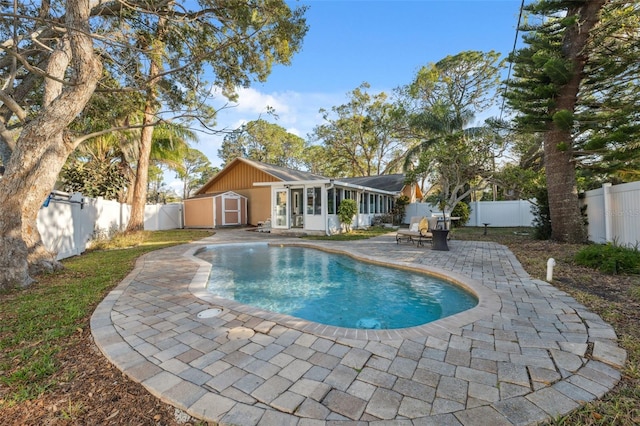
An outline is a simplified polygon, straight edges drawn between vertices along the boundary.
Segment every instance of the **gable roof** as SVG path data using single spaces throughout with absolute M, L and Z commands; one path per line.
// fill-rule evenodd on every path
M 225 176 L 238 167 L 242 169 L 249 167 L 262 173 L 262 177 L 257 179 L 261 181 L 272 182 L 302 182 L 325 181 L 333 180 L 337 184 L 343 183 L 345 185 L 362 187 L 397 194 L 403 191 L 405 184 L 405 176 L 401 174 L 348 178 L 342 178 L 332 179 L 319 175 L 308 172 L 296 170 L 244 158 L 238 157 L 225 166 L 219 173 L 215 175 L 205 184 L 195 192 L 195 196 L 200 196 L 205 194 L 210 195 L 207 191 L 211 189 L 215 183 L 225 182 Z M 250 183 L 248 181 L 243 184 L 243 188 L 251 186 L 257 182 L 254 181 Z M 215 193 L 225 191 L 215 191 Z M 257 178 L 254 175 L 252 179 Z M 235 188 L 224 189 L 230 190 Z
M 279 166 L 243 158 L 240 160 L 253 165 L 257 168 L 277 178 L 282 181 L 299 181 L 322 180 L 329 179 L 323 176 Z
M 368 176 L 364 177 L 344 178 L 335 179 L 336 181 L 382 190 L 392 192 L 401 192 L 405 186 L 405 181 L 406 177 L 402 174 L 392 174 L 390 175 Z
M 222 170 L 211 178 L 195 192 L 195 196 L 206 194 L 208 190 L 218 183 L 223 181 L 233 174 L 233 170 L 238 168 L 243 169 L 251 168 L 261 173 L 259 180 L 274 181 L 304 181 L 327 180 L 325 177 L 306 172 L 291 169 L 244 158 L 238 157 L 225 166 Z M 254 182 L 246 182 L 239 185 L 244 189 L 252 187 Z M 239 186 L 231 188 L 224 188 L 223 192 L 230 189 L 239 189 Z M 255 175 L 248 179 L 256 179 Z

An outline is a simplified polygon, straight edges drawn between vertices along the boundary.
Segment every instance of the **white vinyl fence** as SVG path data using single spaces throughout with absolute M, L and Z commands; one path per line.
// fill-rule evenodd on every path
M 580 198 L 582 205 L 586 207 L 586 212 L 588 224 L 588 239 L 593 242 L 600 243 L 612 242 L 616 244 L 634 247 L 640 245 L 640 181 L 613 186 L 607 183 L 601 188 L 583 193 Z M 485 224 L 490 227 L 528 227 L 533 226 L 534 216 L 531 211 L 532 201 L 519 200 L 517 201 L 483 201 L 470 203 L 471 214 L 467 226 L 481 227 Z M 439 213 L 432 205 L 425 203 L 412 203 L 407 206 L 404 223 L 409 223 L 411 216 L 430 216 L 435 213 Z
M 470 215 L 469 222 L 465 225 L 470 226 L 479 227 L 488 224 L 487 227 L 529 227 L 533 226 L 534 215 L 531 211 L 534 202 L 527 200 L 515 200 L 511 201 L 480 201 L 470 203 Z
M 115 232 L 124 230 L 129 220 L 131 206 L 110 200 L 87 198 L 78 193 L 70 195 L 55 190 L 39 211 L 37 224 L 44 244 L 46 248 L 57 253 L 57 259 L 62 259 L 80 254 L 85 251 L 88 242 L 97 236 L 109 236 Z M 163 205 L 147 205 L 145 209 L 144 230 L 151 230 L 182 229 L 182 203 Z
M 613 186 L 607 183 L 601 188 L 585 192 L 581 202 L 585 205 L 588 218 L 588 230 L 589 240 L 598 243 L 613 242 L 617 244 L 634 247 L 640 244 L 640 181 Z
M 525 200 L 517 200 L 515 201 L 483 201 L 470 203 L 470 219 L 464 226 L 481 227 L 486 223 L 491 227 L 531 227 L 534 217 L 531 211 L 532 202 Z M 411 203 L 406 207 L 405 214 L 404 223 L 409 223 L 411 217 L 416 216 L 430 216 L 442 213 L 434 206 L 427 203 Z

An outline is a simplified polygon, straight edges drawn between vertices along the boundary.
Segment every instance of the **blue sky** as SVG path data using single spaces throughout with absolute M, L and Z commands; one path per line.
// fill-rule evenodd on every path
M 371 85 L 370 93 L 386 92 L 390 94 L 395 87 L 410 83 L 420 67 L 466 50 L 497 51 L 505 56 L 512 50 L 521 0 L 302 0 L 288 2 L 292 5 L 300 4 L 309 6 L 306 15 L 309 30 L 304 40 L 301 52 L 294 56 L 290 66 L 276 66 L 267 82 L 254 84 L 250 89 L 241 89 L 238 104 L 219 113 L 217 129 L 234 129 L 243 123 L 263 117 L 304 138 L 322 121 L 318 112 L 320 108 L 330 109 L 348 101 L 347 94 L 366 81 Z M 214 166 L 220 166 L 221 160 L 216 156 L 223 137 L 200 134 L 199 142 L 193 146 L 204 153 Z M 279 119 L 273 119 L 265 115 L 268 106 L 274 107 Z

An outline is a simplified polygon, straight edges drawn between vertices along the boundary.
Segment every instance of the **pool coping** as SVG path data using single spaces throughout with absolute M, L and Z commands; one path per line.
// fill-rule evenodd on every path
M 201 242 L 154 251 L 139 258 L 133 271 L 101 301 L 91 317 L 91 330 L 96 344 L 105 357 L 131 379 L 142 384 L 151 394 L 197 419 L 223 425 L 283 425 L 309 426 L 324 424 L 385 424 L 520 425 L 536 424 L 564 414 L 603 396 L 619 382 L 627 351 L 619 347 L 614 328 L 566 294 L 547 283 L 530 278 L 507 248 L 494 243 L 451 241 L 451 252 L 437 253 L 428 249 L 392 244 L 393 236 L 377 237 L 369 242 L 348 244 L 316 243 L 333 248 L 348 247 L 356 254 L 379 252 L 375 259 L 404 258 L 412 269 L 417 263 L 438 264 L 445 275 L 459 274 L 486 288 L 498 296 L 500 303 L 493 300 L 476 313 L 478 319 L 469 323 L 461 313 L 420 333 L 388 339 L 378 334 L 357 339 L 350 335 L 328 336 L 283 325 L 227 306 L 223 315 L 199 320 L 197 313 L 217 304 L 197 297 L 198 287 L 208 276 L 210 264 L 186 254 L 211 243 L 246 241 L 243 231 L 223 231 Z
M 189 285 L 189 290 L 194 296 L 215 306 L 240 312 L 266 320 L 299 331 L 325 337 L 377 341 L 421 337 L 440 334 L 443 330 L 451 332 L 486 317 L 499 310 L 501 306 L 500 299 L 496 293 L 478 281 L 461 274 L 434 267 L 378 258 L 374 256 L 355 254 L 342 249 L 328 247 L 310 242 L 287 241 L 275 243 L 265 243 L 271 246 L 284 246 L 309 248 L 335 254 L 346 255 L 359 261 L 421 273 L 442 279 L 467 290 L 474 294 L 478 301 L 477 305 L 467 310 L 424 324 L 412 327 L 395 329 L 361 329 L 338 327 L 314 322 L 284 314 L 270 312 L 259 308 L 216 296 L 206 290 L 212 265 L 195 255 L 206 246 L 194 247 L 186 251 L 182 256 L 199 265 L 198 272 Z M 256 244 L 255 242 L 235 243 L 238 244 Z M 226 245 L 224 243 L 210 245 Z

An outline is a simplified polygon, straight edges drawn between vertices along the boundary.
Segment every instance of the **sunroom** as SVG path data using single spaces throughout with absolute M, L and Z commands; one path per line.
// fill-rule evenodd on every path
M 320 179 L 307 181 L 255 182 L 254 186 L 267 186 L 271 188 L 271 204 L 272 208 L 271 225 L 272 232 L 296 232 L 310 234 L 325 234 L 329 235 L 341 232 L 343 227 L 339 220 L 337 213 L 341 202 L 346 199 L 354 199 L 358 207 L 358 212 L 354 217 L 351 224 L 351 228 L 365 228 L 370 226 L 376 216 L 389 214 L 393 209 L 398 192 L 387 191 L 353 184 L 332 179 Z

